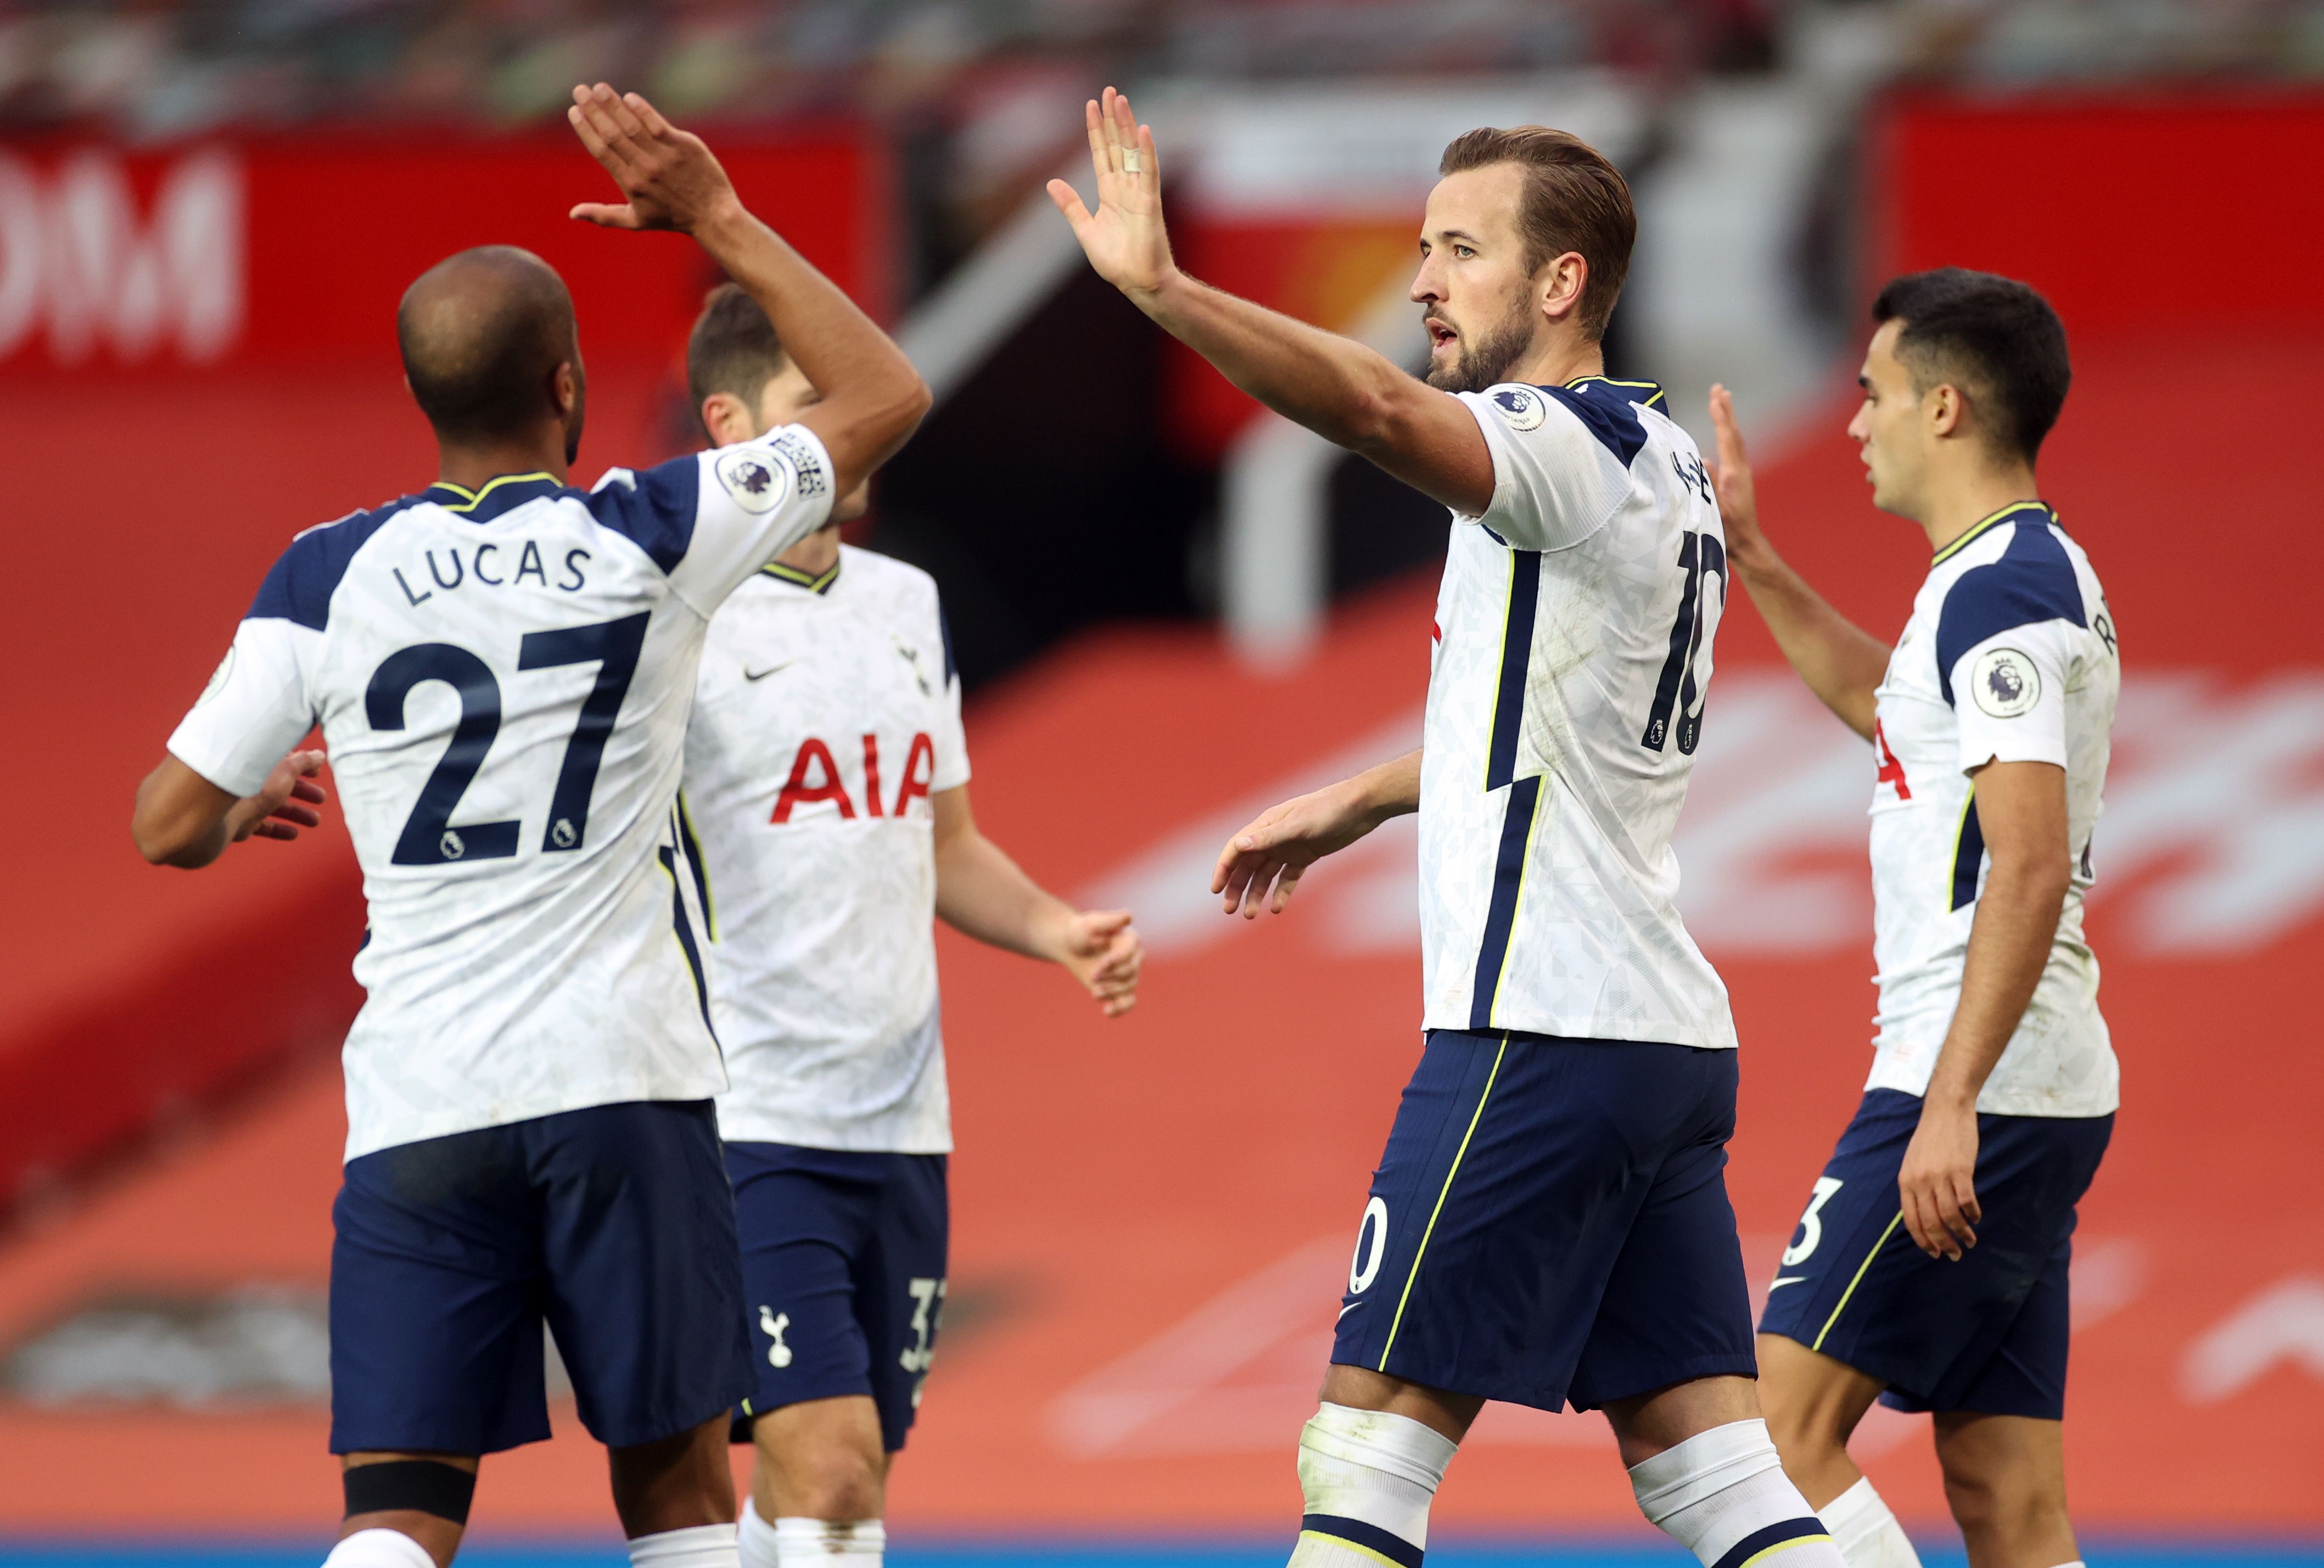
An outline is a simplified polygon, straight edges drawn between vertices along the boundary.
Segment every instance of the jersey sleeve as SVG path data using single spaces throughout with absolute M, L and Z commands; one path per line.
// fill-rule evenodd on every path
M 222 664 L 168 741 L 168 752 L 206 779 L 240 798 L 255 793 L 274 766 L 312 727 L 317 719 L 306 665 L 319 633 L 286 619 L 255 616 L 242 621 Z
M 939 598 L 932 595 L 937 633 L 943 653 L 944 692 L 941 727 L 935 738 L 936 754 L 931 789 L 939 791 L 961 787 L 970 782 L 971 773 L 962 716 L 962 689 L 947 621 Z
M 611 469 L 592 491 L 591 506 L 601 521 L 634 540 L 667 575 L 675 593 L 707 618 L 737 586 L 826 521 L 835 501 L 831 459 L 818 438 L 804 426 L 788 425 L 749 441 L 680 457 L 641 472 Z
M 1960 740 L 1960 765 L 1965 772 L 1991 761 L 2041 761 L 2067 766 L 2065 687 L 2074 662 L 2076 629 L 2062 620 L 2025 623 L 1994 634 L 1959 653 L 1949 673 Z
M 1581 543 L 1607 525 L 1630 488 L 1628 464 L 1645 439 L 1633 413 L 1607 409 L 1562 390 L 1508 383 L 1481 392 L 1457 394 L 1477 420 L 1494 462 L 1494 493 L 1487 511 L 1473 517 L 1456 513 L 1454 521 L 1483 526 L 1508 545 L 1522 549 L 1559 550 Z

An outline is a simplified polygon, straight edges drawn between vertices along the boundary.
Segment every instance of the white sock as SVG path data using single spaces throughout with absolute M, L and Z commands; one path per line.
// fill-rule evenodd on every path
M 775 1527 L 756 1513 L 754 1499 L 745 1495 L 738 1527 L 738 1545 L 741 1568 L 779 1568 L 781 1561 L 779 1545 Z
M 324 1561 L 324 1568 L 436 1568 L 432 1555 L 412 1537 L 394 1529 L 374 1527 L 359 1530 L 338 1542 Z
M 1922 1568 L 1917 1554 L 1891 1511 L 1867 1477 L 1862 1479 L 1817 1511 L 1849 1568 Z
M 1379 1568 L 1383 1561 L 1413 1568 L 1421 1563 L 1426 1542 L 1428 1509 L 1457 1444 L 1416 1420 L 1382 1412 L 1365 1411 L 1326 1402 L 1303 1429 L 1297 1464 L 1305 1505 L 1300 1536 L 1290 1559 L 1291 1568 Z
M 875 1568 L 883 1562 L 885 1539 L 883 1522 L 877 1518 L 857 1521 L 830 1521 L 801 1517 L 785 1517 L 774 1520 L 771 1532 L 777 1543 L 779 1568 Z
M 1763 1419 L 1727 1424 L 1699 1434 L 1630 1469 L 1634 1494 L 1645 1517 L 1693 1552 L 1707 1568 L 1732 1568 L 1781 1554 L 1781 1568 L 1843 1568 L 1844 1561 L 1828 1531 L 1784 1473 Z
M 736 1526 L 730 1524 L 715 1524 L 659 1532 L 628 1539 L 627 1548 L 632 1568 L 739 1568 Z

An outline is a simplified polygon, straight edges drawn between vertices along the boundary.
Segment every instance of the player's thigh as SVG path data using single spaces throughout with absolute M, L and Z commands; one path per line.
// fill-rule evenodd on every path
M 1555 1408 L 1562 1401 L 1609 1268 L 1646 1192 L 1668 1128 L 1639 1047 L 1539 1037 L 1434 1030 L 1402 1099 L 1361 1219 L 1331 1359 L 1428 1388 Z
M 480 1455 L 549 1436 L 538 1280 L 539 1229 L 524 1160 L 511 1129 L 493 1128 L 393 1147 L 348 1162 L 335 1205 L 329 1308 L 334 1453 Z
M 949 1222 L 946 1156 L 897 1154 L 882 1194 L 875 1229 L 858 1277 L 855 1309 L 868 1345 L 871 1393 L 877 1406 L 886 1450 L 900 1450 L 914 1422 L 935 1358 L 947 1289 Z
M 749 1381 L 737 1420 L 736 1440 L 744 1440 L 767 1414 L 807 1403 L 872 1396 L 872 1348 L 855 1306 L 869 1250 L 876 1232 L 888 1156 L 807 1149 L 771 1143 L 736 1143 L 727 1147 L 727 1162 L 733 1182 L 750 1347 Z
M 1733 1402 L 1720 1379 L 1750 1379 L 1757 1370 L 1748 1296 L 1733 1211 L 1725 1185 L 1726 1143 L 1733 1133 L 1738 1075 L 1735 1052 L 1666 1046 L 1634 1046 L 1640 1092 L 1690 1109 L 1650 1173 L 1645 1195 L 1622 1234 L 1594 1307 L 1568 1393 L 1576 1408 L 1637 1407 L 1638 1396 L 1699 1383 L 1705 1386 L 1668 1405 L 1669 1413 Z
M 638 1447 L 672 1440 L 733 1406 L 743 1394 L 747 1356 L 740 1257 L 733 1202 L 712 1107 L 708 1102 L 630 1102 L 557 1114 L 523 1124 L 540 1194 L 545 1308 L 575 1389 L 578 1414 L 592 1434 L 611 1448 Z

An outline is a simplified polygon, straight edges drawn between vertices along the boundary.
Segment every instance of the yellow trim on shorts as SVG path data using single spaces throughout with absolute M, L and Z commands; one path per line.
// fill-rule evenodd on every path
M 1901 1222 L 1903 1216 L 1901 1208 L 1868 1252 L 1812 1343 L 1808 1348 L 1820 1352 L 1822 1343 L 1874 1260 Z
M 1414 1285 L 1438 1219 L 1498 1076 L 1498 1071 L 1505 1056 L 1509 1037 L 1505 1032 L 1488 1079 L 1432 1213 L 1402 1293 L 1378 1368 L 1384 1374 Z

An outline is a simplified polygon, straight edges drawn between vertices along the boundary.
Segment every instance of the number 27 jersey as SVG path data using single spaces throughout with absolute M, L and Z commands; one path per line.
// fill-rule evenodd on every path
M 235 795 L 253 794 L 284 752 L 320 723 L 339 801 L 364 878 L 370 927 L 354 968 L 368 996 L 345 1045 L 351 1158 L 382 1148 L 602 1103 L 708 1098 L 725 1085 L 706 1012 L 697 937 L 680 896 L 674 804 L 700 652 L 711 615 L 738 584 L 824 520 L 832 503 L 830 460 L 810 430 L 788 426 L 756 441 L 682 458 L 639 473 L 615 468 L 587 493 L 539 474 L 498 477 L 475 493 L 446 484 L 300 534 L 271 569 L 210 686 L 169 741 L 172 755 Z

